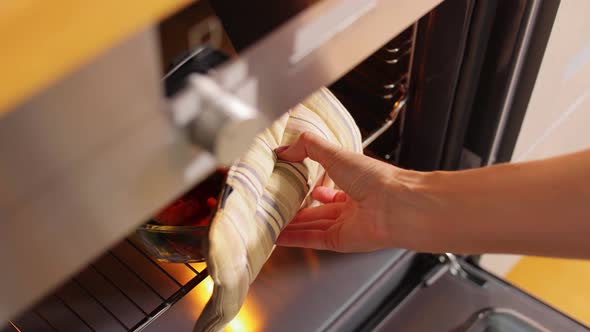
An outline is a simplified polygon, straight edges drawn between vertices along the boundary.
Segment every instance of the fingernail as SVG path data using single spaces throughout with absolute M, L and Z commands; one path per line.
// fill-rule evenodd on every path
M 278 154 L 283 152 L 289 148 L 289 145 L 287 145 L 278 147 L 273 151 Z

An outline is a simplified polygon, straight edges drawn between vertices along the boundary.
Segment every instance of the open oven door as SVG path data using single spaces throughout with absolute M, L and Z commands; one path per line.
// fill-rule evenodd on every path
M 394 292 L 382 305 L 379 311 L 362 325 L 359 331 L 441 331 L 464 332 L 487 331 L 518 332 L 575 331 L 589 331 L 588 328 L 528 294 L 485 271 L 469 259 L 448 254 L 438 256 L 430 255 L 419 255 L 398 292 Z

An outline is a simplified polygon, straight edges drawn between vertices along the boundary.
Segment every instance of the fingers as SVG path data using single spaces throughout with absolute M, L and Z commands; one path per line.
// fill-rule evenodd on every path
M 320 230 L 302 230 L 300 231 L 290 231 L 281 233 L 278 238 L 276 244 L 281 246 L 290 247 L 302 247 L 320 250 L 337 250 L 334 239 L 335 232 Z
M 309 158 L 318 162 L 327 170 L 331 168 L 335 161 L 335 157 L 340 153 L 344 152 L 341 148 L 328 142 L 320 137 L 310 132 L 304 132 L 299 137 L 296 142 L 288 146 L 284 146 L 274 149 L 278 157 L 284 160 L 296 162 L 309 157 Z
M 325 204 L 332 203 L 341 202 L 345 202 L 347 198 L 346 193 L 340 190 L 336 190 L 331 188 L 321 186 L 315 188 L 312 193 L 312 197 L 317 200 Z
M 310 132 L 304 132 L 296 142 L 289 146 L 278 147 L 275 151 L 280 159 L 291 161 L 300 161 L 308 157 L 320 163 L 337 185 L 350 195 L 353 199 L 361 199 L 362 193 L 357 190 L 353 190 L 355 179 L 366 170 L 367 163 L 373 161 L 369 158 L 362 155 L 342 150 L 341 148 L 326 141 L 320 137 Z
M 337 220 L 333 219 L 322 219 L 306 222 L 292 223 L 286 226 L 283 232 L 297 231 L 308 230 L 326 230 L 338 222 Z
M 316 207 L 306 208 L 300 210 L 291 222 L 291 224 L 294 223 L 307 222 L 322 219 L 335 219 L 339 217 L 341 213 L 343 206 L 342 204 L 329 204 Z
M 278 157 L 284 160 L 295 162 L 300 161 L 308 157 L 318 162 L 323 165 L 324 163 L 329 162 L 327 155 L 333 155 L 340 148 L 329 143 L 318 136 L 310 132 L 303 132 L 295 142 L 291 145 L 278 147 L 275 151 Z
M 328 250 L 340 252 L 365 252 L 383 249 L 391 246 L 390 239 L 383 236 L 383 234 L 374 234 L 363 232 L 357 225 L 344 223 L 332 220 L 319 220 L 306 223 L 299 223 L 287 226 L 277 239 L 276 244 L 280 246 L 291 247 L 299 247 L 323 250 Z

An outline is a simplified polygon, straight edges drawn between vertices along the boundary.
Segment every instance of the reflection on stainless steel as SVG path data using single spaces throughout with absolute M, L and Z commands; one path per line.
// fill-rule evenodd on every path
M 282 248 L 278 247 L 251 287 L 248 299 L 255 299 L 264 304 L 260 311 L 260 317 L 264 330 L 302 331 L 323 330 L 328 329 L 333 320 L 363 319 L 360 317 L 346 317 L 346 309 L 354 303 L 368 307 L 379 302 L 379 296 L 372 298 L 367 289 L 372 284 L 401 259 L 403 251 L 389 251 L 367 254 L 339 254 L 328 252 Z M 349 322 L 349 329 L 353 329 L 355 323 Z M 393 288 L 395 284 L 392 280 L 388 286 Z M 287 318 L 290 323 L 286 327 Z
M 376 0 L 371 1 L 349 2 L 341 2 L 314 20 L 302 25 L 297 31 L 294 39 L 293 52 L 289 59 L 291 64 L 295 65 L 317 49 L 328 40 L 340 33 L 363 16 L 376 8 Z
M 411 259 L 411 254 L 401 250 L 393 250 L 362 254 L 339 254 L 327 252 L 277 247 L 251 287 L 245 303 L 236 319 L 229 326 L 234 331 L 296 331 L 337 330 L 335 322 L 339 322 L 345 326 L 344 330 L 351 330 L 361 323 L 397 283 L 394 275 L 401 279 Z M 147 327 L 145 331 L 190 331 L 210 295 L 212 282 L 206 279 L 164 315 Z M 349 314 L 349 308 L 361 305 L 362 310 L 355 309 L 355 314 Z
M 528 5 L 528 9 L 526 19 L 522 24 L 522 42 L 518 45 L 515 63 L 512 69 L 510 82 L 505 95 L 503 102 L 498 126 L 494 134 L 494 137 L 490 153 L 487 159 L 487 165 L 491 165 L 496 162 L 501 143 L 508 120 L 513 101 L 518 85 L 520 76 L 528 50 L 530 41 L 532 37 L 537 18 L 542 1 L 538 0 L 532 0 Z
M 343 2 L 336 0 L 324 0 L 312 6 L 268 35 L 255 45 L 240 54 L 240 58 L 219 67 L 213 75 L 220 85 L 271 119 L 278 117 L 291 107 L 322 86 L 330 84 L 347 72 L 394 36 L 412 24 L 416 19 L 426 13 L 441 1 L 437 0 L 420 1 L 406 0 L 391 1 L 387 0 L 376 0 L 370 3 L 369 9 L 360 17 L 353 16 L 354 20 L 345 21 L 337 34 L 333 34 L 294 65 L 289 59 L 297 53 L 296 38 L 303 28 L 306 35 L 324 36 L 322 31 L 308 30 L 324 18 L 340 8 Z

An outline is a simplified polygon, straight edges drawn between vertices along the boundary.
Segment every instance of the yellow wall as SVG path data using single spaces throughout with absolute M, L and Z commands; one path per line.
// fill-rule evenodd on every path
M 93 1 L 66 0 L 1 0 L 0 5 L 0 72 L 2 80 L 0 87 L 0 113 L 7 111 L 22 100 L 49 85 L 53 82 L 132 34 L 139 31 L 191 2 L 191 0 L 152 0 L 130 1 L 105 0 Z
M 512 283 L 585 324 L 590 326 L 590 261 L 543 258 L 537 257 L 523 257 L 505 277 Z

